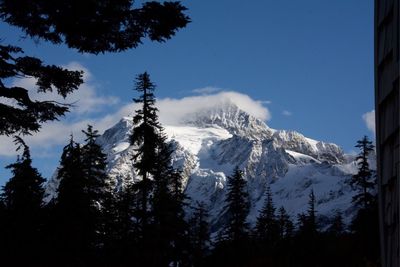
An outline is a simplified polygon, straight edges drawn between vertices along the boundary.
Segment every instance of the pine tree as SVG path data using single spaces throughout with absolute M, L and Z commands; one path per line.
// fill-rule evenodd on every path
M 284 207 L 283 206 L 279 208 L 278 215 L 278 219 L 277 217 L 278 225 L 278 230 L 280 239 L 288 239 L 292 237 L 294 227 L 289 215 L 287 213 Z
M 246 180 L 243 179 L 243 173 L 237 166 L 234 171 L 232 176 L 228 177 L 227 182 L 227 196 L 225 200 L 226 204 L 227 215 L 229 216 L 229 221 L 226 229 L 227 229 L 228 240 L 237 243 L 247 238 L 248 234 L 248 224 L 246 220 L 249 210 L 249 197 L 246 186 Z
M 302 237 L 306 242 L 313 243 L 315 240 L 318 231 L 316 219 L 315 202 L 315 197 L 314 192 L 312 189 L 309 195 L 308 208 L 307 213 L 303 213 L 298 215 L 298 235 Z
M 182 189 L 182 178 L 180 173 L 172 167 L 171 155 L 173 151 L 172 146 L 166 143 L 166 137 L 158 120 L 157 109 L 155 105 L 154 86 L 147 73 L 139 74 L 136 80 L 136 90 L 141 93 L 140 97 L 133 100 L 137 103 L 141 104 L 141 108 L 137 110 L 133 120 L 134 126 L 130 141 L 137 148 L 133 158 L 135 170 L 142 179 L 131 187 L 131 191 L 135 196 L 134 216 L 137 223 L 138 246 L 142 249 L 143 258 L 147 265 L 167 266 L 165 265 L 182 266 L 185 257 L 184 252 L 188 244 L 187 235 L 188 226 L 184 219 L 185 215 L 184 208 L 186 198 Z M 150 252 L 154 249 L 158 250 L 156 254 Z
M 355 146 L 361 150 L 356 158 L 358 166 L 358 173 L 352 176 L 351 184 L 359 193 L 353 197 L 353 201 L 356 205 L 367 209 L 373 205 L 374 205 L 376 197 L 374 193 L 376 182 L 372 172 L 369 167 L 368 158 L 370 154 L 374 149 L 372 142 L 365 135 L 361 140 L 357 141 L 357 145 Z
M 86 131 L 81 131 L 86 135 L 85 144 L 81 147 L 82 159 L 82 177 L 85 189 L 86 198 L 90 201 L 90 212 L 89 216 L 91 225 L 88 225 L 89 237 L 90 246 L 97 251 L 102 245 L 102 239 L 106 233 L 102 232 L 104 227 L 103 227 L 105 212 L 105 202 L 110 200 L 113 197 L 106 183 L 108 179 L 106 172 L 106 167 L 107 161 L 106 156 L 103 152 L 101 147 L 96 142 L 96 140 L 99 135 L 97 130 L 93 130 L 92 126 L 88 125 Z
M 247 183 L 243 176 L 243 172 L 236 166 L 232 175 L 227 177 L 225 204 L 223 217 L 226 222 L 223 226 L 223 230 L 219 230 L 214 250 L 213 250 L 211 257 L 210 257 L 216 266 L 246 266 L 246 263 L 253 252 L 250 246 L 249 230 L 249 226 L 246 220 L 248 215 L 250 206 L 249 197 L 247 190 Z
M 15 143 L 18 147 L 17 150 L 22 149 L 22 154 L 15 163 L 9 165 L 5 168 L 11 169 L 13 175 L 5 185 L 1 194 L 3 216 L 4 238 L 1 242 L 5 242 L 5 252 L 5 263 L 8 256 L 16 266 L 26 260 L 33 259 L 37 260 L 39 256 L 38 252 L 41 243 L 42 217 L 44 191 L 43 184 L 45 181 L 39 173 L 36 168 L 32 167 L 32 161 L 29 148 L 20 137 L 15 137 Z
M 57 173 L 57 178 L 59 181 L 59 186 L 57 190 L 58 194 L 54 204 L 54 215 L 55 239 L 54 238 L 56 252 L 61 253 L 59 257 L 65 261 L 77 264 L 77 262 L 84 260 L 89 254 L 91 250 L 91 242 L 92 236 L 91 232 L 94 221 L 91 215 L 92 209 L 92 203 L 87 193 L 88 189 L 87 183 L 83 169 L 82 156 L 82 151 L 80 146 L 74 142 L 72 136 L 69 144 L 64 147 L 60 162 L 60 166 Z
M 278 240 L 279 233 L 278 230 L 278 224 L 275 212 L 275 208 L 273 203 L 271 190 L 269 185 L 266 190 L 265 200 L 264 205 L 257 219 L 256 226 L 256 234 L 257 238 L 271 246 Z
M 169 180 L 173 171 L 170 165 L 170 151 L 169 146 L 162 146 L 154 159 L 155 170 L 154 175 L 154 188 L 153 195 L 151 199 L 151 214 L 153 221 L 153 235 L 154 244 L 158 252 L 153 258 L 155 266 L 168 266 L 171 261 L 173 261 L 173 248 L 175 244 L 175 235 L 174 227 L 173 223 L 176 223 L 174 210 L 175 208 L 174 201 L 172 197 Z
M 318 244 L 318 229 L 316 220 L 315 199 L 314 191 L 312 189 L 309 195 L 308 209 L 307 213 L 298 215 L 298 225 L 297 239 L 298 237 L 297 249 L 300 257 L 299 261 L 304 263 L 307 266 L 316 266 L 317 259 L 316 255 L 319 248 L 317 242 Z
M 210 245 L 210 228 L 208 220 L 209 220 L 209 215 L 205 203 L 201 202 L 197 202 L 195 208 L 194 206 L 194 211 L 190 220 L 189 221 L 190 226 L 191 248 L 192 261 L 194 266 L 201 266 L 203 261 L 205 257 L 208 253 Z
M 351 225 L 352 234 L 355 240 L 361 257 L 370 262 L 376 262 L 379 258 L 379 230 L 377 197 L 375 192 L 376 186 L 376 178 L 373 172 L 370 170 L 368 160 L 370 154 L 374 149 L 372 142 L 365 135 L 361 140 L 357 141 L 356 147 L 360 149 L 360 152 L 356 158 L 358 166 L 358 173 L 352 176 L 351 186 L 359 192 L 353 198 L 353 202 L 359 209 L 353 219 Z
M 171 204 L 170 214 L 169 215 L 171 228 L 170 230 L 171 234 L 172 256 L 172 266 L 187 266 L 190 258 L 188 247 L 190 246 L 189 233 L 189 226 L 185 218 L 186 214 L 184 208 L 188 205 L 187 202 L 188 198 L 184 192 L 184 189 L 182 183 L 182 179 L 183 179 L 181 171 L 173 169 L 169 176 L 169 188 Z M 171 164 L 171 159 L 170 159 L 168 164 Z
M 135 88 L 140 94 L 139 98 L 133 99 L 135 103 L 139 104 L 140 108 L 136 110 L 133 119 L 134 126 L 130 138 L 130 144 L 136 147 L 133 157 L 133 165 L 137 173 L 141 180 L 128 186 L 122 196 L 123 218 L 125 216 L 134 218 L 134 223 L 133 228 L 127 230 L 131 232 L 135 227 L 135 232 L 134 243 L 138 250 L 139 258 L 135 260 L 141 264 L 151 266 L 158 264 L 161 259 L 165 261 L 165 243 L 169 241 L 163 236 L 156 225 L 161 225 L 153 220 L 154 215 L 158 216 L 159 206 L 169 203 L 166 199 L 167 194 L 161 195 L 160 192 L 165 192 L 161 187 L 166 188 L 168 183 L 160 176 L 166 169 L 158 160 L 159 145 L 164 142 L 164 137 L 160 135 L 161 126 L 158 121 L 157 110 L 155 106 L 155 98 L 154 94 L 155 86 L 151 81 L 149 76 L 146 72 L 136 77 Z M 159 252 L 156 256 L 152 252 L 154 247 Z M 164 212 L 169 208 L 162 207 L 159 212 Z M 151 199 L 154 193 L 158 196 L 154 200 Z M 162 166 L 164 169 L 156 168 Z
M 106 181 L 109 179 L 106 173 L 106 169 L 107 161 L 106 156 L 103 152 L 101 146 L 96 143 L 96 140 L 99 135 L 97 130 L 93 130 L 92 126 L 88 124 L 87 130 L 82 132 L 86 135 L 85 144 L 81 147 L 82 155 L 82 162 L 83 172 L 88 184 L 87 187 L 87 192 L 92 200 L 98 204 L 101 204 L 103 191 L 106 186 Z
M 158 111 L 155 105 L 155 99 L 154 92 L 155 86 L 151 81 L 149 76 L 146 72 L 137 76 L 135 85 L 135 89 L 142 94 L 133 102 L 140 104 L 141 108 L 135 111 L 135 115 L 133 118 L 134 127 L 130 139 L 130 144 L 137 147 L 135 154 L 133 158 L 134 162 L 134 166 L 142 180 L 135 184 L 135 189 L 139 199 L 139 209 L 137 212 L 137 219 L 141 228 L 142 235 L 146 235 L 150 217 L 149 203 L 150 195 L 154 186 L 151 178 L 156 172 L 157 154 L 159 146 L 164 142 L 164 138 L 160 134 L 161 126 L 158 121 L 157 112 Z

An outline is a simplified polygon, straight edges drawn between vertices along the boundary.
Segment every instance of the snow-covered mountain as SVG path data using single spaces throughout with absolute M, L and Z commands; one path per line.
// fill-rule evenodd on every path
M 313 188 L 317 201 L 317 210 L 320 217 L 328 219 L 335 211 L 340 210 L 349 221 L 354 211 L 350 202 L 354 193 L 348 183 L 351 176 L 356 170 L 355 162 L 350 160 L 337 145 L 308 138 L 297 132 L 271 129 L 262 121 L 241 110 L 232 102 L 228 102 L 193 113 L 176 125 L 164 125 L 165 132 L 175 148 L 173 159 L 175 165 L 183 170 L 185 191 L 192 201 L 204 201 L 209 207 L 213 226 L 216 230 L 223 221 L 226 181 L 235 166 L 239 166 L 244 172 L 251 200 L 251 209 L 248 219 L 250 223 L 254 222 L 262 205 L 267 184 L 271 186 L 277 208 L 282 204 L 293 217 L 307 209 L 308 195 Z M 108 172 L 117 187 L 136 180 L 131 160 L 134 149 L 128 142 L 132 127 L 132 120 L 126 116 L 114 126 L 106 131 L 98 140 L 108 157 Z

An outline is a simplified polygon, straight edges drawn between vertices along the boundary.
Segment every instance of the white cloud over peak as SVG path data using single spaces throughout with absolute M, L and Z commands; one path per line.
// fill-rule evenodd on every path
M 259 101 L 255 100 L 244 94 L 232 91 L 224 91 L 211 95 L 191 96 L 178 99 L 168 98 L 159 100 L 157 104 L 160 111 L 160 121 L 165 124 L 179 124 L 185 116 L 207 109 L 231 102 L 244 111 L 253 116 L 262 120 L 266 121 L 271 118 L 271 112 Z
M 181 98 L 171 98 L 157 99 L 156 105 L 159 110 L 159 118 L 161 123 L 165 125 L 179 125 L 188 116 L 195 113 L 231 102 L 247 113 L 261 120 L 266 121 L 271 118 L 271 114 L 269 110 L 262 105 L 261 101 L 253 100 L 247 95 L 232 91 L 228 91 L 226 92 L 222 92 L 210 95 L 192 96 Z M 116 112 L 108 115 L 101 120 L 98 121 L 99 124 L 94 124 L 99 130 L 108 128 L 120 120 L 122 117 L 131 116 L 138 107 L 137 104 L 130 103 L 123 106 Z
M 362 115 L 362 119 L 363 119 L 365 123 L 367 128 L 373 133 L 375 134 L 376 133 L 375 126 L 375 110 L 371 110 L 371 111 L 366 113 Z
M 86 73 L 84 77 L 85 83 L 75 92 L 65 100 L 55 93 L 37 94 L 33 94 L 33 98 L 40 100 L 51 99 L 61 102 L 70 103 L 79 100 L 75 103 L 76 107 L 72 109 L 67 115 L 67 119 L 61 117 L 59 121 L 54 121 L 43 124 L 40 132 L 35 133 L 31 136 L 25 136 L 24 139 L 31 148 L 33 152 L 33 157 L 59 156 L 60 151 L 53 150 L 57 146 L 64 145 L 68 142 L 70 134 L 74 134 L 74 139 L 79 142 L 83 140 L 83 135 L 81 130 L 86 129 L 88 123 L 90 124 L 101 133 L 115 124 L 123 117 L 127 116 L 131 116 L 138 107 L 137 104 L 131 103 L 123 105 L 116 109 L 119 98 L 111 96 L 98 96 L 96 89 L 96 85 L 90 72 L 78 63 L 71 63 L 66 66 L 70 69 L 83 69 Z M 232 91 L 223 91 L 218 93 L 186 97 L 178 99 L 174 98 L 157 99 L 156 104 L 160 111 L 159 114 L 160 122 L 165 125 L 177 125 L 188 115 L 210 108 L 228 103 L 232 103 L 251 115 L 265 121 L 270 119 L 271 115 L 268 109 L 264 106 L 262 101 L 257 101 L 244 94 Z M 15 148 L 11 138 L 0 135 L 0 156 L 12 156 L 16 155 Z M 34 89 L 35 85 L 35 79 L 21 79 L 16 81 L 14 85 L 19 85 L 27 88 Z M 109 109 L 113 110 L 104 116 L 104 112 Z M 110 105 L 114 105 L 113 109 L 110 109 Z

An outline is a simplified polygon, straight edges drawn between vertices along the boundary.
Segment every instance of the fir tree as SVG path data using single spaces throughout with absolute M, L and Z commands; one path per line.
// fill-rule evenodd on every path
M 189 221 L 190 226 L 191 248 L 192 261 L 194 266 L 201 266 L 204 259 L 208 253 L 210 245 L 210 227 L 208 222 L 209 218 L 208 210 L 207 209 L 205 203 L 201 202 L 197 202 L 195 208 L 194 206 L 194 211 L 190 220 Z
M 98 136 L 98 131 L 93 129 L 92 125 L 88 125 L 86 131 L 81 131 L 86 135 L 85 144 L 81 147 L 82 159 L 82 180 L 86 196 L 90 203 L 90 214 L 89 214 L 91 225 L 88 225 L 88 228 L 91 247 L 94 249 L 101 247 L 101 240 L 104 236 L 102 224 L 104 223 L 104 216 L 107 211 L 105 211 L 105 202 L 110 200 L 113 196 L 107 187 L 106 181 L 109 179 L 106 173 L 106 156 L 102 151 L 101 147 L 95 142 Z
M 187 204 L 186 202 L 188 199 L 184 191 L 182 183 L 182 174 L 180 171 L 173 169 L 169 176 L 169 188 L 171 204 L 170 214 L 169 214 L 171 229 L 165 229 L 171 232 L 172 260 L 172 266 L 187 266 L 189 261 L 190 256 L 188 252 L 188 247 L 190 246 L 189 233 L 189 226 L 185 218 L 186 214 L 184 209 Z M 168 162 L 171 164 L 171 161 Z
M 13 175 L 3 188 L 1 196 L 3 221 L 4 233 L 5 235 L 2 240 L 5 244 L 5 257 L 4 262 L 7 262 L 7 257 L 16 265 L 20 264 L 24 261 L 28 261 L 33 259 L 37 260 L 41 239 L 40 233 L 42 224 L 41 222 L 42 216 L 44 191 L 43 184 L 45 180 L 39 173 L 36 168 L 32 167 L 32 160 L 30 154 L 29 148 L 20 137 L 15 137 L 15 143 L 18 147 L 17 150 L 22 149 L 22 154 L 15 163 L 9 165 L 5 168 L 11 169 Z
M 297 251 L 299 257 L 300 257 L 299 261 L 302 262 L 308 266 L 316 266 L 317 262 L 316 257 L 317 252 L 319 248 L 317 243 L 318 241 L 318 231 L 316 219 L 315 201 L 316 203 L 314 192 L 312 189 L 309 195 L 308 209 L 307 213 L 298 215 L 298 223 L 299 223 L 297 235 L 298 240 L 297 247 L 298 245 Z
M 223 215 L 227 223 L 223 227 L 224 229 L 219 231 L 214 249 L 211 258 L 214 262 L 214 266 L 245 266 L 250 254 L 254 252 L 250 246 L 249 232 L 249 226 L 246 221 L 249 211 L 249 196 L 247 190 L 247 185 L 246 181 L 243 177 L 243 172 L 236 166 L 232 175 L 227 177 L 225 205 L 224 209 L 225 211 Z
M 41 177 L 36 168 L 31 167 L 32 161 L 29 148 L 20 137 L 15 137 L 15 142 L 18 146 L 17 150 L 23 149 L 22 155 L 18 158 L 16 163 L 7 166 L 6 168 L 10 169 L 13 175 L 3 188 L 2 199 L 4 202 L 5 206 L 8 211 L 14 211 L 23 214 L 27 212 L 30 214 L 37 212 L 41 209 L 44 195 L 43 184 L 45 180 Z
M 137 110 L 133 119 L 134 127 L 130 140 L 132 145 L 137 147 L 134 157 L 134 166 L 138 174 L 143 179 L 132 186 L 131 192 L 135 195 L 135 201 L 134 216 L 137 223 L 138 244 L 143 251 L 142 255 L 148 265 L 164 266 L 168 265 L 179 266 L 183 265 L 185 247 L 188 247 L 187 234 L 188 226 L 184 219 L 185 215 L 184 208 L 186 198 L 182 190 L 181 174 L 172 167 L 171 155 L 173 151 L 171 145 L 166 143 L 166 137 L 158 120 L 157 109 L 155 105 L 154 86 L 147 73 L 139 74 L 136 80 L 136 90 L 142 94 L 134 102 L 141 104 L 141 108 Z M 156 247 L 157 253 L 149 253 Z
M 357 141 L 356 147 L 360 149 L 360 152 L 356 158 L 358 165 L 358 173 L 352 176 L 351 185 L 359 192 L 353 198 L 353 202 L 359 209 L 353 219 L 351 225 L 351 229 L 358 248 L 358 252 L 364 259 L 364 261 L 375 262 L 379 259 L 379 238 L 378 207 L 375 190 L 376 186 L 376 178 L 374 173 L 370 170 L 368 160 L 370 153 L 375 149 L 371 142 L 365 135 L 361 140 Z
M 308 208 L 308 209 L 306 214 L 303 213 L 298 216 L 299 228 L 298 226 L 299 233 L 300 235 L 304 235 L 307 239 L 313 239 L 315 236 L 317 232 L 317 224 L 316 220 L 315 201 L 316 203 L 314 192 L 312 189 L 309 195 Z
M 266 192 L 264 205 L 257 219 L 256 226 L 256 234 L 257 238 L 271 246 L 278 240 L 279 233 L 278 226 L 278 222 L 276 217 L 274 204 L 272 199 L 272 195 L 270 187 L 268 185 Z
M 173 248 L 176 244 L 174 238 L 175 232 L 173 223 L 176 223 L 174 219 L 174 201 L 172 198 L 171 190 L 169 180 L 173 171 L 170 165 L 170 151 L 169 146 L 166 145 L 161 147 L 159 152 L 154 159 L 155 170 L 154 175 L 154 188 L 153 195 L 151 199 L 151 214 L 153 221 L 153 240 L 158 252 L 157 255 L 153 255 L 153 266 L 168 266 L 171 261 L 173 261 Z
M 81 147 L 82 157 L 82 169 L 85 179 L 87 182 L 87 192 L 92 200 L 98 204 L 101 204 L 102 199 L 102 195 L 106 186 L 106 181 L 109 179 L 106 173 L 106 169 L 107 161 L 106 156 L 103 152 L 101 147 L 96 142 L 96 140 L 99 135 L 97 130 L 93 130 L 92 126 L 88 124 L 87 130 L 82 132 L 86 135 L 85 144 Z
M 64 147 L 57 175 L 59 181 L 58 194 L 54 206 L 55 241 L 55 248 L 57 252 L 61 253 L 60 257 L 65 261 L 76 264 L 86 258 L 91 250 L 91 245 L 92 235 L 91 231 L 94 223 L 94 219 L 91 215 L 92 209 L 92 203 L 87 193 L 88 189 L 87 183 L 83 169 L 82 156 L 82 151 L 79 145 L 75 143 L 71 137 L 70 143 Z
M 154 93 L 155 85 L 151 82 L 149 74 L 145 73 L 138 75 L 136 79 L 135 88 L 141 95 L 133 102 L 140 104 L 141 108 L 136 111 L 133 120 L 134 126 L 130 140 L 131 145 L 138 147 L 133 158 L 134 162 L 134 166 L 142 180 L 135 184 L 136 193 L 139 199 L 139 209 L 137 212 L 136 217 L 140 224 L 142 234 L 146 234 L 148 224 L 149 224 L 150 215 L 149 204 L 150 194 L 152 191 L 154 186 L 151 178 L 156 172 L 157 154 L 159 145 L 163 143 L 165 138 L 160 135 L 161 126 L 158 121 L 157 110 L 155 106 L 155 98 Z M 159 185 L 161 187 L 161 180 Z
M 232 176 L 228 177 L 227 182 L 227 196 L 225 201 L 226 203 L 227 214 L 229 217 L 229 221 L 227 226 L 227 230 L 228 240 L 232 241 L 236 243 L 242 241 L 247 238 L 248 234 L 248 224 L 246 220 L 249 210 L 249 197 L 246 186 L 246 180 L 243 179 L 243 173 L 237 166 L 234 171 Z
M 357 141 L 357 145 L 355 146 L 361 150 L 356 158 L 358 166 L 358 173 L 352 176 L 351 184 L 359 193 L 353 197 L 353 201 L 357 206 L 361 206 L 365 209 L 367 209 L 373 205 L 375 201 L 375 196 L 374 191 L 376 184 L 373 174 L 369 167 L 368 158 L 370 154 L 374 149 L 372 142 L 365 135 L 361 140 Z
M 277 217 L 278 225 L 278 230 L 280 239 L 288 239 L 292 237 L 294 227 L 289 215 L 287 213 L 284 207 L 283 206 L 279 208 L 278 215 L 278 219 Z

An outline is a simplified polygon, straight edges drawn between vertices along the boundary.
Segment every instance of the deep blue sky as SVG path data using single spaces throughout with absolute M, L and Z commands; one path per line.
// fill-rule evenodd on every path
M 193 89 L 211 86 L 244 93 L 254 99 L 272 101 L 267 106 L 273 117 L 268 123 L 271 128 L 296 130 L 311 138 L 337 143 L 347 151 L 352 151 L 355 141 L 365 134 L 371 135 L 361 117 L 364 113 L 373 110 L 373 0 L 357 0 L 249 1 L 245 2 L 236 0 L 200 1 L 182 1 L 188 8 L 187 13 L 193 21 L 172 39 L 162 44 L 146 42 L 137 49 L 117 54 L 96 55 L 83 55 L 65 47 L 42 42 L 36 43 L 24 38 L 19 30 L 0 23 L 0 37 L 4 43 L 10 43 L 23 47 L 28 55 L 40 57 L 47 63 L 65 65 L 74 60 L 89 69 L 95 79 L 99 94 L 117 96 L 127 103 L 134 94 L 131 89 L 134 75 L 148 70 L 159 89 L 156 94 L 161 98 L 168 97 L 179 98 L 193 94 Z M 13 157 L 0 157 L 0 168 L 13 161 Z M 48 176 L 52 170 L 48 166 L 43 172 Z M 38 166 L 44 165 L 44 160 L 36 159 Z M 287 117 L 281 113 L 286 110 L 293 114 Z

